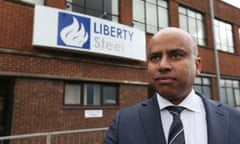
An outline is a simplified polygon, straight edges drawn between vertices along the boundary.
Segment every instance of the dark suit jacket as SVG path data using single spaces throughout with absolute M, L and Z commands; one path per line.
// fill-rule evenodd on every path
M 156 94 L 153 97 L 147 100 L 128 108 L 121 110 L 116 113 L 115 117 L 106 134 L 103 144 L 166 144 L 163 130 L 161 122 L 161 118 L 157 101 Z M 205 107 L 206 113 L 207 122 L 208 138 L 208 144 L 240 144 L 240 111 L 223 104 L 218 103 L 207 99 L 202 96 L 200 96 L 202 99 Z

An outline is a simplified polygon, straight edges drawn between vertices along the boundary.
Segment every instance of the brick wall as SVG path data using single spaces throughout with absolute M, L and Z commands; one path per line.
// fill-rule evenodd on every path
M 32 37 L 33 19 L 33 7 L 6 1 L 0 1 L 0 18 L 1 16 L 0 25 L 0 29 L 1 33 L 0 38 L 0 47 L 3 48 L 19 49 L 24 50 L 31 50 Z
M 14 96 L 14 106 L 12 126 L 12 134 L 21 134 L 28 133 L 45 132 L 67 130 L 80 129 L 89 128 L 108 127 L 115 113 L 118 108 L 97 108 L 98 109 L 103 109 L 103 118 L 84 118 L 84 108 L 74 108 L 64 107 L 63 102 L 63 92 L 64 82 L 60 80 L 37 79 L 19 78 L 15 81 Z M 122 84 L 119 89 L 120 106 L 119 108 L 123 108 L 134 104 L 147 98 L 147 87 L 143 86 L 132 85 L 128 85 Z

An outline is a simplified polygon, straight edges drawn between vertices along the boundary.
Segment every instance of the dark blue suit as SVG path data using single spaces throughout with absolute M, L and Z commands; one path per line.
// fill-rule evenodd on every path
M 110 127 L 102 144 L 166 144 L 163 130 L 161 122 L 161 118 L 157 101 L 156 94 L 153 97 L 147 100 L 128 108 L 118 111 Z M 208 144 L 240 144 L 240 111 L 220 103 L 209 100 L 201 96 L 205 107 L 206 113 L 207 122 L 208 138 Z

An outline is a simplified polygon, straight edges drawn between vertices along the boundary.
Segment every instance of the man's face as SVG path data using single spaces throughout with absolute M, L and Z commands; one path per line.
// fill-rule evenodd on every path
M 193 44 L 190 38 L 180 32 L 176 33 L 169 32 L 167 33 L 161 34 L 154 36 L 150 43 L 150 51 L 148 65 L 148 71 L 150 75 L 152 84 L 155 88 L 159 94 L 170 101 L 175 104 L 179 104 L 191 91 L 195 76 L 200 73 L 201 65 L 201 59 L 193 55 Z

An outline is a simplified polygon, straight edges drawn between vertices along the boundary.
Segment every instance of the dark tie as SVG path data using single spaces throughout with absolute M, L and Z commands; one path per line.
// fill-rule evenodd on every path
M 170 106 L 166 108 L 173 116 L 173 121 L 170 128 L 169 133 L 168 140 L 168 144 L 185 144 L 184 134 L 183 127 L 180 117 L 180 113 L 185 109 L 184 107 L 174 106 Z

